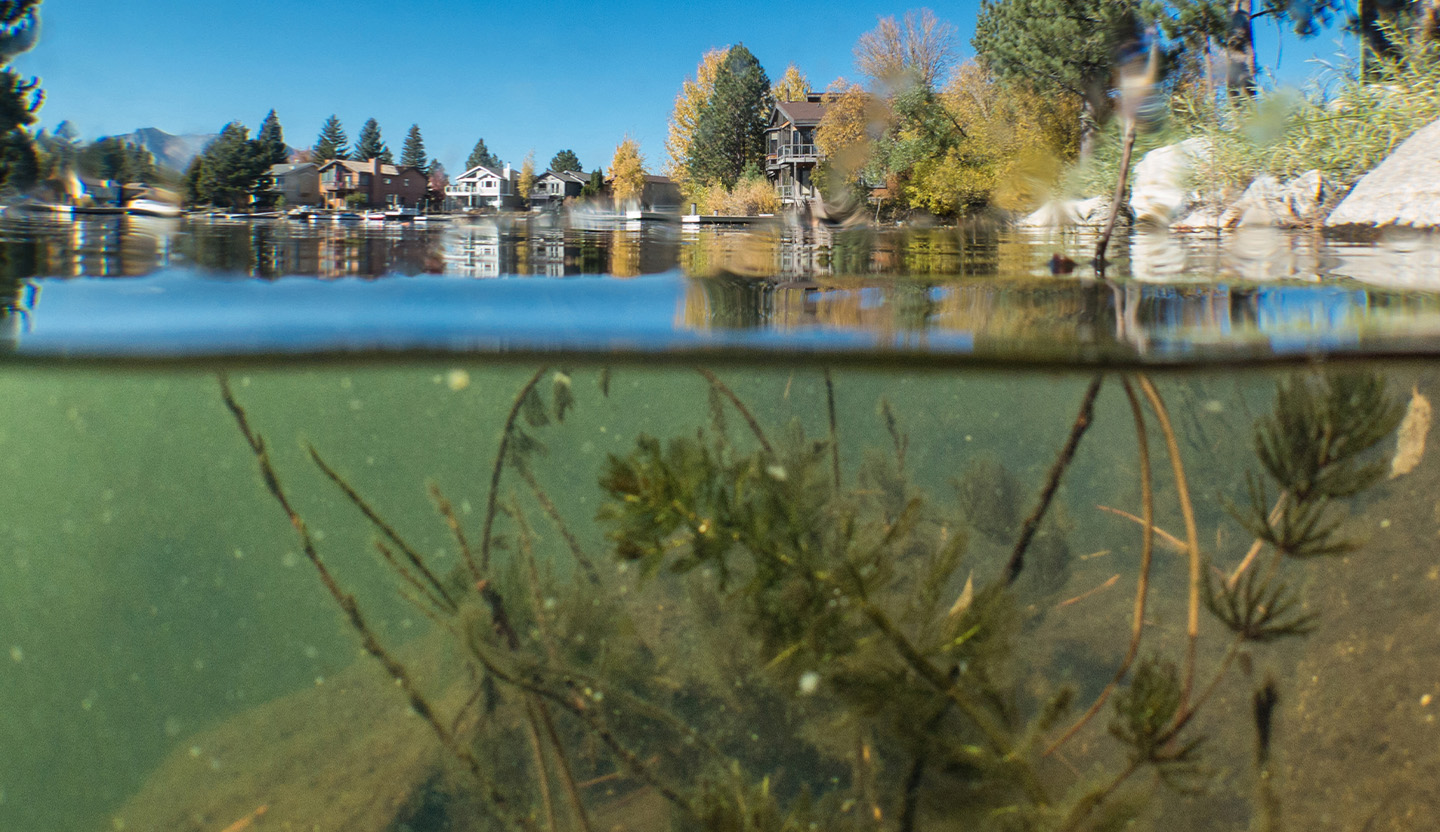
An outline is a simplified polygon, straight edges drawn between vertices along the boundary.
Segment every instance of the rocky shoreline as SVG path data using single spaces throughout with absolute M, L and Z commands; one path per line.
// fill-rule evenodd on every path
M 1210 149 L 1210 141 L 1200 137 L 1151 150 L 1135 165 L 1129 207 L 1135 226 L 1186 232 L 1227 230 L 1253 227 L 1368 230 L 1393 227 L 1440 229 L 1440 123 L 1438 119 L 1400 143 L 1387 159 L 1345 191 L 1316 169 L 1282 182 L 1268 173 L 1255 178 L 1239 195 L 1205 195 L 1193 183 L 1196 165 Z M 1086 199 L 1053 201 L 1015 222 L 1021 228 L 1048 228 L 1103 225 L 1112 198 L 1099 196 Z

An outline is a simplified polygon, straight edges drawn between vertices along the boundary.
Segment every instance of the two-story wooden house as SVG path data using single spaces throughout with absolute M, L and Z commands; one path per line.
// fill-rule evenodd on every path
M 517 174 L 507 163 L 502 170 L 481 165 L 471 168 L 451 182 L 445 189 L 446 198 L 453 199 L 460 209 L 494 208 L 503 210 L 518 207 L 521 201 L 516 190 Z
M 366 161 L 332 160 L 322 165 L 319 170 L 320 193 L 324 206 L 331 208 L 343 208 L 349 205 L 348 198 L 353 194 L 360 194 L 360 206 L 370 208 L 417 208 L 426 195 L 429 178 L 416 167 L 383 164 L 377 157 Z
M 306 163 L 278 164 L 272 165 L 267 173 L 267 191 L 272 199 L 284 198 L 286 206 L 312 206 L 320 204 L 319 169 L 314 163 Z
M 532 208 L 543 208 L 561 205 L 566 197 L 578 197 L 589 180 L 587 175 L 571 171 L 548 171 L 536 179 L 529 196 Z
M 823 94 L 809 93 L 804 101 L 777 101 L 772 111 L 766 133 L 766 177 L 778 190 L 782 205 L 792 206 L 819 199 L 819 193 L 812 183 L 812 175 L 815 167 L 823 158 L 815 144 L 814 134 L 827 108 Z

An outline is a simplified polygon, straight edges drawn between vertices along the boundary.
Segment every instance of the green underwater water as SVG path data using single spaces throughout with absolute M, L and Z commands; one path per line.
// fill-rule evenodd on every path
M 1065 828 L 1063 818 L 1033 822 L 1005 771 L 960 766 L 964 748 L 915 753 L 957 721 L 964 746 L 980 743 L 954 712 L 926 716 L 913 671 L 889 653 L 854 660 L 878 666 L 880 700 L 866 700 L 825 669 L 838 650 L 873 651 L 885 640 L 859 619 L 803 648 L 764 649 L 764 626 L 742 614 L 759 579 L 743 567 L 722 587 L 713 561 L 676 576 L 667 561 L 646 581 L 605 519 L 607 459 L 630 457 L 640 436 L 716 440 L 718 402 L 732 459 L 758 453 L 744 416 L 702 374 L 680 366 L 550 367 L 458 358 L 447 362 L 230 367 L 223 373 L 325 562 L 386 646 L 435 645 L 449 671 L 416 675 L 446 718 L 469 712 L 501 740 L 475 754 L 516 813 L 541 830 L 547 824 L 521 719 L 524 689 L 470 680 L 478 699 L 450 697 L 443 681 L 477 672 L 461 638 L 448 640 L 445 621 L 504 653 L 478 598 L 438 624 L 408 602 L 372 543 L 378 532 L 307 456 L 311 444 L 398 532 L 458 594 L 464 591 L 463 555 L 426 489 L 435 483 L 478 548 L 496 454 L 517 394 L 534 374 L 547 425 L 515 424 L 542 445 L 524 463 L 601 575 L 608 654 L 562 646 L 563 660 L 708 731 L 728 768 L 630 712 L 641 706 L 612 695 L 611 732 L 699 805 L 742 804 L 697 818 L 632 810 L 633 828 L 900 829 L 911 792 L 910 828 Z M 223 399 L 218 374 L 198 369 L 80 369 L 38 365 L 0 369 L 0 830 L 221 829 L 262 805 L 254 829 L 305 828 L 276 784 L 206 745 L 228 722 L 376 664 L 307 559 Z M 1106 373 L 1093 416 L 1014 587 L 996 595 L 1020 519 L 1032 511 L 1095 370 L 925 370 L 899 368 L 831 371 L 841 490 L 889 524 L 900 522 L 883 504 L 901 473 L 932 524 L 889 563 L 882 603 L 902 606 L 934 590 L 941 623 L 971 578 L 978 598 L 1007 610 L 980 622 L 992 651 L 956 662 L 991 662 L 978 697 L 1004 696 L 993 710 L 1018 738 L 1062 687 L 1073 687 L 1076 705 L 1045 732 L 1052 739 L 1101 692 L 1126 650 L 1141 541 L 1140 527 L 1095 506 L 1141 513 L 1135 429 L 1119 373 Z M 1243 647 L 1193 726 L 1206 736 L 1190 795 L 1158 786 L 1148 769 L 1133 776 L 1105 805 L 1133 802 L 1140 828 L 1239 829 L 1280 813 L 1295 828 L 1420 828 L 1440 807 L 1421 785 L 1440 764 L 1434 713 L 1437 610 L 1435 464 L 1427 457 L 1416 470 L 1333 507 L 1362 548 L 1347 555 L 1286 564 L 1288 579 L 1320 623 L 1305 637 Z M 1274 406 L 1276 379 L 1316 368 L 1197 369 L 1154 375 L 1180 442 L 1202 550 L 1227 570 L 1242 557 L 1251 537 L 1226 511 L 1222 496 L 1244 502 L 1244 472 L 1256 469 L 1251 425 Z M 517 467 L 503 468 L 499 495 L 516 514 L 498 516 L 493 580 L 507 595 L 525 651 L 545 655 L 548 625 L 583 635 L 583 614 L 565 618 L 584 584 L 569 547 Z M 335 829 L 502 829 L 474 783 L 390 684 L 377 689 L 446 785 L 418 778 L 416 804 L 332 820 Z M 778 446 L 797 430 L 822 443 L 830 436 L 826 368 L 777 357 L 764 364 L 713 369 Z M 564 710 L 574 690 L 548 701 L 578 778 L 625 784 L 584 790 L 592 813 L 625 818 L 622 799 L 654 793 L 586 719 Z M 1033 765 L 1045 792 L 1057 806 L 1126 767 L 1126 747 L 1107 735 L 1116 714 L 1108 704 L 1061 753 Z M 1185 648 L 1186 558 L 1157 543 L 1143 652 L 1181 662 Z M 1270 786 L 1260 795 L 1251 693 L 1270 677 L 1279 693 Z M 1158 528 L 1185 536 L 1164 441 L 1152 418 L 1149 435 Z M 933 539 L 966 539 L 951 572 L 930 589 L 904 577 Z M 1369 365 L 1401 405 L 1435 378 L 1420 364 Z M 1203 608 L 1197 678 L 1204 684 L 1224 660 L 1229 634 Z M 167 821 L 146 788 L 192 761 L 194 790 L 166 796 L 185 823 Z M 547 750 L 556 828 L 581 828 L 560 793 L 559 757 Z M 549 597 L 530 604 L 518 513 Z M 1319 787 L 1354 791 L 1331 806 L 1302 797 Z M 881 702 L 888 696 L 917 712 L 907 728 Z M 307 732 L 363 732 L 365 726 L 315 722 Z M 573 392 L 575 406 L 556 422 L 557 388 Z M 699 597 L 701 583 L 712 608 L 664 612 Z M 791 463 L 754 474 L 787 483 Z M 832 458 L 825 444 L 818 469 L 827 481 Z M 1375 783 L 1389 784 L 1384 801 L 1367 799 Z M 932 626 L 903 618 L 913 637 Z M 813 665 L 791 665 L 816 644 Z M 1387 460 L 1393 438 L 1371 454 Z

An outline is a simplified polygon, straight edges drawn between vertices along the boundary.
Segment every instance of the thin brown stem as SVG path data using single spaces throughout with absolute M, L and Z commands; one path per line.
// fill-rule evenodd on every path
M 382 540 L 376 539 L 372 543 L 377 551 L 397 575 L 418 594 L 412 599 L 419 608 L 429 613 L 432 607 L 447 613 L 454 613 L 454 607 L 435 594 L 432 589 L 422 582 L 401 563 L 392 550 Z M 419 599 L 424 599 L 430 606 L 419 603 Z
M 1093 420 L 1094 404 L 1103 380 L 1103 375 L 1097 375 L 1092 380 L 1083 396 L 1080 408 L 1065 445 L 1052 466 L 1035 508 L 1022 525 L 1021 531 L 1006 566 L 1005 575 L 1007 584 L 1013 584 L 1023 568 L 1025 553 L 1040 525 L 1058 488 L 1060 480 L 1072 461 L 1081 439 Z
M 402 552 L 411 565 L 425 580 L 438 596 L 443 599 L 446 607 L 453 612 L 457 607 L 455 600 L 451 597 L 441 581 L 430 571 L 417 551 L 401 538 L 398 532 L 373 509 L 350 483 L 327 463 L 312 445 L 306 445 L 309 455 L 316 466 L 339 488 L 349 501 L 357 507 L 372 524 Z
M 1155 532 L 1153 488 L 1147 432 L 1142 409 L 1129 378 L 1121 380 L 1136 427 L 1142 502 L 1142 543 L 1141 560 L 1134 605 L 1131 637 L 1125 656 L 1113 677 L 1085 713 L 1044 751 L 1043 756 L 1050 756 L 1070 739 L 1096 715 L 1127 674 L 1137 655 L 1142 639 Z
M 527 738 L 531 746 L 540 798 L 546 821 L 546 828 L 552 832 L 560 832 L 557 828 L 548 770 L 539 729 L 540 719 L 538 711 L 539 701 L 533 694 L 524 694 L 526 718 L 525 722 Z
M 1202 569 L 1197 528 L 1178 442 L 1163 401 L 1155 387 L 1144 374 L 1137 375 L 1137 382 L 1150 404 L 1165 438 L 1186 531 L 1186 539 L 1189 561 L 1189 585 L 1187 619 L 1187 646 L 1181 693 L 1181 711 L 1185 708 L 1193 688 L 1199 632 L 1200 589 L 1202 577 Z
M 445 496 L 438 485 L 432 481 L 428 485 L 428 490 L 433 503 L 455 539 L 464 563 L 473 564 L 475 560 L 467 537 L 464 532 L 463 527 L 454 511 L 452 503 Z
M 1251 565 L 1263 547 L 1264 541 L 1256 538 L 1244 557 L 1226 580 L 1227 586 L 1233 589 L 1241 576 Z M 1278 522 L 1284 509 L 1288 496 L 1288 491 L 1282 491 L 1268 516 L 1268 521 L 1272 526 Z
M 838 437 L 838 430 L 833 379 L 829 369 L 825 368 L 823 372 L 826 390 L 829 433 L 834 485 L 838 492 L 841 487 L 842 483 Z
M 578 539 L 571 530 L 553 501 L 545 491 L 531 470 L 522 466 L 517 469 L 519 474 L 531 491 L 537 502 L 559 532 L 589 582 L 597 586 L 601 584 L 600 576 L 593 562 L 585 552 Z
M 499 488 L 503 470 L 507 461 L 508 446 L 519 415 L 526 398 L 539 382 L 549 367 L 541 367 L 526 382 L 515 397 L 503 427 L 500 441 L 492 467 L 489 491 L 482 533 L 480 561 L 478 567 L 472 560 L 468 565 L 476 582 L 480 581 L 483 575 L 489 572 L 493 525 L 498 506 Z
M 1122 206 L 1128 182 L 1131 160 L 1137 132 L 1137 120 L 1133 117 L 1126 117 L 1124 127 L 1123 148 L 1116 188 L 1105 225 L 1096 245 L 1095 266 L 1098 272 L 1103 275 L 1108 264 L 1107 257 L 1108 246 Z
M 733 390 L 710 371 L 704 368 L 696 368 L 696 372 L 706 379 L 712 388 L 728 399 L 732 405 L 745 421 L 767 455 L 775 458 L 775 452 L 758 421 L 744 403 Z
M 444 727 L 436 710 L 416 685 L 405 667 L 386 650 L 366 621 L 354 597 L 342 589 L 319 554 L 306 522 L 293 506 L 286 494 L 270 459 L 265 441 L 250 425 L 246 412 L 235 398 L 226 377 L 222 374 L 219 381 L 223 402 L 234 418 L 255 459 L 265 485 L 295 530 L 303 552 L 315 569 L 324 587 L 346 616 L 348 622 L 361 638 L 363 649 L 380 663 L 404 693 L 412 708 L 430 728 L 445 749 L 463 764 L 477 782 L 499 818 L 513 828 L 529 829 L 529 824 L 510 809 L 508 801 L 496 788 L 473 753 Z

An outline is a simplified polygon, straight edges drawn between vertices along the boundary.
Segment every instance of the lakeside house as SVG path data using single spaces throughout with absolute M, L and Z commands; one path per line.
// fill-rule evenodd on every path
M 428 177 L 416 167 L 385 164 L 377 157 L 366 161 L 332 160 L 319 167 L 319 184 L 322 203 L 329 208 L 349 208 L 349 196 L 357 194 L 362 198 L 361 206 L 369 208 L 417 208 L 426 197 L 428 185 Z
M 271 196 L 272 201 L 283 198 L 286 205 L 295 206 L 313 206 L 321 204 L 320 181 L 320 168 L 312 163 L 278 164 L 272 165 L 266 175 L 265 189 Z
M 472 167 L 454 180 L 445 189 L 445 195 L 463 209 L 495 208 L 501 210 L 519 207 L 522 203 L 516 188 L 518 175 L 507 163 L 501 170 L 483 165 Z
M 532 208 L 542 208 L 561 205 L 566 198 L 579 197 L 589 179 L 587 175 L 571 171 L 546 171 L 543 175 L 536 179 L 529 196 Z
M 828 107 L 822 93 L 808 93 L 804 101 L 777 101 L 771 113 L 766 132 L 766 178 L 776 188 L 783 206 L 797 206 L 820 198 L 819 190 L 812 184 L 812 175 L 815 168 L 824 158 L 814 142 L 814 134 Z
M 679 185 L 668 177 L 661 175 L 651 175 L 647 174 L 637 204 L 623 206 L 616 203 L 616 209 L 632 209 L 637 208 L 642 211 L 660 213 L 680 213 L 684 197 Z M 613 195 L 614 177 L 605 177 L 605 196 Z

